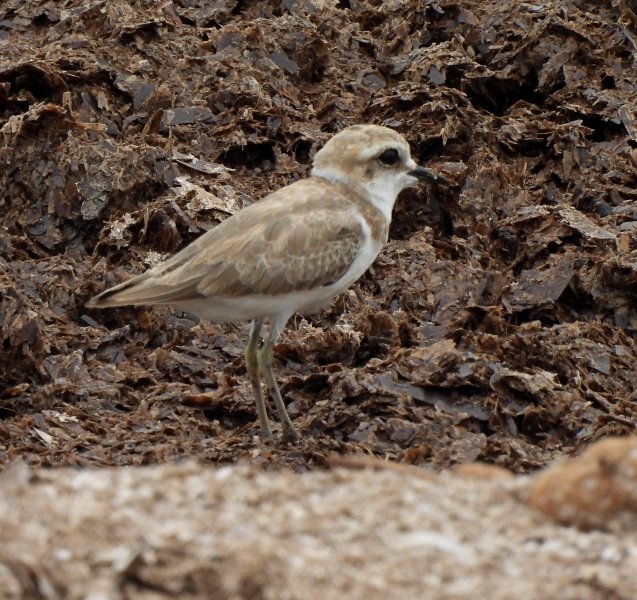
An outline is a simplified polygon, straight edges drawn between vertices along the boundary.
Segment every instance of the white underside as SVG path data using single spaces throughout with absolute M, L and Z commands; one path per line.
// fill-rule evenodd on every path
M 238 298 L 222 298 L 218 297 L 204 298 L 171 304 L 200 318 L 216 322 L 226 322 L 259 319 L 274 319 L 279 322 L 286 321 L 296 312 L 310 313 L 319 309 L 354 283 L 371 265 L 382 248 L 382 242 L 373 240 L 368 224 L 358 212 L 357 213 L 364 230 L 365 240 L 358 255 L 345 275 L 332 285 L 314 289 L 297 291 L 274 296 L 262 295 L 243 296 Z

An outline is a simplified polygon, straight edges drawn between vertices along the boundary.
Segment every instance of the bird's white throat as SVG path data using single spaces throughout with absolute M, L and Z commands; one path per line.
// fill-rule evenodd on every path
M 413 186 L 417 180 L 406 173 L 381 173 L 369 180 L 356 180 L 337 170 L 324 167 L 313 167 L 311 175 L 328 181 L 345 185 L 353 190 L 362 188 L 368 201 L 374 206 L 380 210 L 387 220 L 391 221 L 393 208 L 398 195 L 403 189 Z

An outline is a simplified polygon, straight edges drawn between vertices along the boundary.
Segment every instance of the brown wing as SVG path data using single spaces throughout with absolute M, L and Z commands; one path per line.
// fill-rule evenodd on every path
M 255 224 L 239 237 L 226 240 L 225 249 L 214 266 L 207 262 L 204 275 L 196 288 L 202 295 L 230 297 L 254 294 L 264 294 L 275 295 L 328 285 L 338 280 L 347 272 L 358 253 L 363 237 L 362 227 L 359 220 L 352 214 L 337 210 L 320 209 L 301 215 L 288 213 L 275 219 Z
M 255 294 L 279 294 L 331 284 L 346 273 L 357 254 L 364 237 L 362 226 L 355 213 L 345 210 L 346 202 L 337 187 L 323 181 L 303 180 L 276 192 L 236 214 L 199 238 L 168 261 L 95 297 L 88 305 L 94 307 L 174 303 L 208 296 L 229 298 Z

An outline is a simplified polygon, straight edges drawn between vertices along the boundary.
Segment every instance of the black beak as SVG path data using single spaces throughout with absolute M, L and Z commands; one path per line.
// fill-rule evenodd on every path
M 419 166 L 414 169 L 410 171 L 408 171 L 408 175 L 412 176 L 425 181 L 442 184 L 449 184 L 449 182 L 442 176 L 429 169 L 424 167 Z

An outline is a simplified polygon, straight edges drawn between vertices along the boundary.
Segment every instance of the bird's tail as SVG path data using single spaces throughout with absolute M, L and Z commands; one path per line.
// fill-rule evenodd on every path
M 89 308 L 98 308 L 117 307 L 140 304 L 150 304 L 151 302 L 146 291 L 141 292 L 144 287 L 142 282 L 146 279 L 143 274 L 108 289 L 90 299 L 85 305 Z

